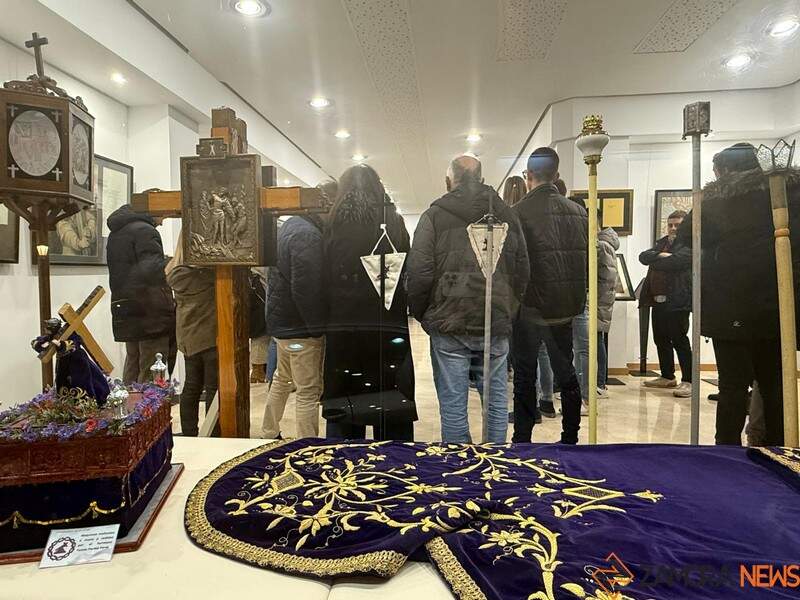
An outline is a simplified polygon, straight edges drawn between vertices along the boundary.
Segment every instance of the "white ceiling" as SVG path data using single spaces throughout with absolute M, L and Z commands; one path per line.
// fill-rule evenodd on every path
M 487 183 L 498 184 L 547 103 L 567 97 L 771 87 L 800 79 L 800 35 L 778 42 L 763 34 L 768 24 L 788 12 L 800 16 L 800 0 L 269 0 L 273 12 L 266 18 L 248 19 L 229 10 L 229 0 L 136 0 L 142 8 L 189 49 L 191 56 L 221 81 L 227 83 L 285 133 L 328 172 L 337 175 L 352 164 L 351 154 L 365 153 L 405 212 L 419 212 L 441 193 L 448 160 L 469 148 L 464 138 L 473 129 L 484 136 L 472 149 L 482 158 Z M 721 67 L 723 58 L 745 49 L 757 58 L 748 70 L 734 74 Z M 306 102 L 315 95 L 329 96 L 335 103 L 323 111 L 313 111 Z M 19 27 L 16 18 L 0 20 L 0 37 L 12 36 Z M 332 134 L 342 126 L 353 134 L 349 140 L 337 140 Z M 29 0 L 0 0 L 2 6 L 36 4 Z M 96 87 L 107 86 L 107 73 L 101 73 Z M 28 32 L 35 23 L 25 23 L 21 29 Z

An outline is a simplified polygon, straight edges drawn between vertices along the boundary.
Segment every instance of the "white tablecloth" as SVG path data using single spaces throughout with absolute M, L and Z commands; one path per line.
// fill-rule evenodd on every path
M 85 600 L 94 598 L 144 600 L 227 598 L 268 598 L 276 600 L 339 600 L 423 598 L 427 600 L 452 600 L 452 594 L 430 564 L 407 563 L 395 577 L 388 581 L 349 578 L 330 582 L 287 575 L 250 566 L 201 550 L 190 541 L 183 528 L 183 514 L 186 497 L 199 480 L 220 463 L 265 442 L 261 440 L 177 438 L 175 440 L 173 462 L 184 462 L 185 469 L 166 502 L 141 548 L 137 552 L 116 554 L 111 562 L 40 570 L 37 563 L 0 566 L 0 600 Z

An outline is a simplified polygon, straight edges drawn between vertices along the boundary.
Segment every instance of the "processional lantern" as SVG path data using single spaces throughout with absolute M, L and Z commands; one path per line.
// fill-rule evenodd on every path
M 584 118 L 581 132 L 576 141 L 576 146 L 582 154 L 589 169 L 588 182 L 589 193 L 588 204 L 588 240 L 589 334 L 589 370 L 588 381 L 593 382 L 597 381 L 598 329 L 597 319 L 598 309 L 598 274 L 597 251 L 598 221 L 597 165 L 601 160 L 603 151 L 610 141 L 609 135 L 604 131 L 602 117 L 598 115 L 589 115 Z M 589 412 L 589 443 L 597 443 L 597 390 L 595 385 L 590 385 L 588 390 Z
M 44 334 L 44 323 L 50 316 L 48 237 L 57 222 L 93 205 L 93 146 L 94 120 L 79 96 L 72 97 L 44 72 L 42 48 L 49 41 L 34 32 L 31 39 L 24 44 L 35 53 L 36 72 L 23 81 L 7 81 L 0 91 L 0 203 L 27 221 L 35 238 L 39 271 L 39 291 L 41 326 Z M 43 385 L 52 384 L 52 365 L 43 362 Z

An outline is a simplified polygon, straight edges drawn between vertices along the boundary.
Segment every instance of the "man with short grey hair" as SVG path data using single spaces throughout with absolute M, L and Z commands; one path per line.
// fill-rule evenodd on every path
M 470 372 L 473 368 L 479 394 L 483 393 L 484 318 L 486 278 L 482 264 L 490 263 L 482 253 L 481 229 L 469 227 L 480 220 L 491 210 L 498 221 L 495 238 L 499 254 L 493 278 L 490 378 L 490 398 L 481 400 L 487 402 L 488 442 L 506 443 L 508 423 L 507 373 L 506 368 L 512 319 L 529 279 L 529 266 L 526 248 L 517 218 L 492 188 L 482 182 L 480 161 L 472 155 L 461 155 L 450 163 L 446 178 L 447 194 L 438 199 L 421 215 L 408 260 L 408 302 L 412 315 L 419 320 L 430 337 L 434 381 L 440 406 L 442 442 L 471 443 L 467 412 Z

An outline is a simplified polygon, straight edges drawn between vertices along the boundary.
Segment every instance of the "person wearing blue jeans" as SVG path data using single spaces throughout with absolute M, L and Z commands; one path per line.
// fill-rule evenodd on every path
M 408 303 L 411 314 L 418 319 L 430 337 L 434 381 L 439 403 L 442 441 L 449 443 L 471 443 L 467 409 L 471 371 L 479 392 L 483 394 L 484 374 L 489 378 L 489 398 L 481 399 L 487 404 L 486 442 L 506 443 L 508 423 L 507 362 L 513 315 L 527 285 L 530 273 L 526 247 L 517 218 L 492 188 L 483 183 L 480 162 L 474 157 L 465 155 L 452 160 L 446 179 L 448 193 L 434 202 L 420 217 L 408 258 Z M 491 309 L 491 342 L 488 374 L 483 373 L 487 266 L 494 263 Z M 490 211 L 497 219 L 494 257 L 489 257 L 485 243 L 486 229 L 477 224 Z
M 572 333 L 574 356 L 573 364 L 579 381 L 581 393 L 581 399 L 584 404 L 588 402 L 588 396 L 589 390 L 588 386 L 589 368 L 589 323 L 588 302 L 583 312 L 574 318 L 572 324 Z
M 554 377 L 546 345 L 543 341 L 539 347 L 538 358 L 537 356 L 538 373 L 536 385 L 537 385 L 537 396 L 545 406 L 553 406 L 554 389 L 553 387 Z
M 467 415 L 469 375 L 473 373 L 482 404 L 487 400 L 483 398 L 483 370 L 484 340 L 482 336 L 463 336 L 432 334 L 430 340 L 432 363 L 435 386 L 440 405 L 441 430 L 442 440 L 454 443 L 472 443 Z M 490 396 L 487 409 L 488 435 L 487 442 L 506 443 L 508 425 L 506 364 L 509 350 L 508 337 L 497 337 L 492 340 L 490 352 Z

